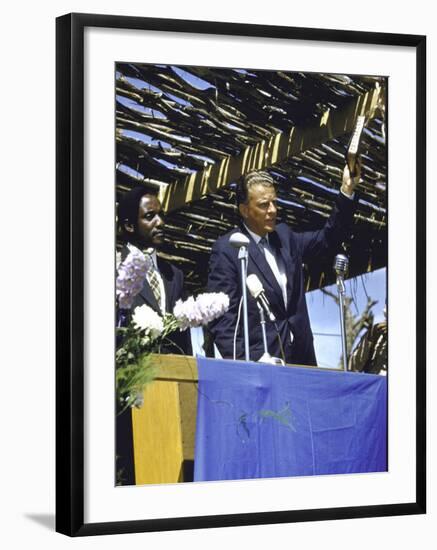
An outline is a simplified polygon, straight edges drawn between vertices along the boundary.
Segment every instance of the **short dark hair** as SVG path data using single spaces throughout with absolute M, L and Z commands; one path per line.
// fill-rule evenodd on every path
M 237 206 L 247 203 L 249 192 L 252 186 L 258 185 L 262 185 L 266 187 L 272 187 L 276 189 L 276 185 L 274 180 L 272 176 L 266 171 L 257 170 L 249 172 L 240 178 L 239 183 L 238 181 L 236 192 Z
M 123 194 L 119 202 L 118 209 L 118 221 L 119 225 L 123 230 L 126 223 L 134 225 L 135 231 L 137 227 L 138 215 L 140 202 L 143 196 L 148 195 L 153 196 L 157 196 L 157 192 L 154 190 L 144 186 L 137 186 Z

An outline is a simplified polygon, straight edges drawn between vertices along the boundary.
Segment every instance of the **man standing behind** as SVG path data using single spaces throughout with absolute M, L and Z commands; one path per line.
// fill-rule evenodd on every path
M 224 358 L 232 358 L 234 336 L 238 317 L 240 319 L 236 342 L 236 359 L 244 359 L 244 342 L 242 316 L 238 315 L 242 293 L 240 262 L 237 249 L 228 242 L 231 235 L 240 230 L 250 238 L 247 275 L 254 273 L 260 279 L 276 319 L 276 326 L 267 320 L 266 324 L 268 351 L 272 356 L 283 357 L 286 363 L 316 365 L 316 361 L 313 340 L 305 298 L 303 264 L 312 261 L 329 250 L 335 255 L 335 249 L 348 234 L 355 209 L 354 190 L 360 178 L 360 164 L 358 163 L 355 177 L 351 178 L 348 168 L 344 168 L 342 185 L 331 215 L 321 230 L 299 233 L 295 232 L 285 224 L 276 225 L 277 211 L 275 182 L 268 172 L 256 171 L 248 173 L 241 181 L 237 190 L 237 202 L 242 221 L 241 229 L 235 229 L 217 240 L 212 249 L 209 267 L 208 290 L 212 292 L 226 292 L 230 298 L 230 306 L 228 312 L 209 326 L 218 350 Z M 259 311 L 255 301 L 248 292 L 249 349 L 250 360 L 257 361 L 264 352 Z
M 118 209 L 118 220 L 123 246 L 121 252 L 121 262 L 125 259 L 129 253 L 137 249 L 146 255 L 150 255 L 151 262 L 141 291 L 135 296 L 131 310 L 117 310 L 117 326 L 124 326 L 130 319 L 130 312 L 138 306 L 145 304 L 161 315 L 167 312 L 172 312 L 175 302 L 183 295 L 183 273 L 169 262 L 158 257 L 156 253 L 163 241 L 163 232 L 164 222 L 160 202 L 154 194 L 142 186 L 138 186 L 123 195 L 120 201 Z M 135 485 L 132 424 L 131 414 L 129 409 L 116 416 L 116 476 L 118 484 L 127 485 Z M 189 331 L 180 332 L 176 331 L 168 336 L 168 345 L 161 347 L 161 353 L 190 353 L 189 336 Z
M 172 312 L 176 301 L 183 297 L 183 273 L 169 262 L 157 256 L 157 250 L 163 242 L 163 233 L 164 221 L 160 202 L 156 196 L 144 187 L 139 186 L 124 194 L 120 202 L 118 210 L 118 219 L 121 232 L 121 237 L 124 243 L 121 253 L 121 260 L 125 258 L 130 251 L 138 249 L 152 259 L 142 290 L 135 296 L 132 309 L 145 303 L 162 316 L 166 312 Z M 168 353 L 189 353 L 189 331 L 181 332 L 177 331 L 169 336 L 170 344 L 162 350 Z

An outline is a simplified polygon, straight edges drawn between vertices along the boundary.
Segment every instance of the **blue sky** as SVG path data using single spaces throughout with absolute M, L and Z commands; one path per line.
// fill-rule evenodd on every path
M 339 308 L 332 298 L 323 294 L 320 290 L 315 290 L 306 294 L 306 298 L 314 337 L 314 344 L 319 367 L 326 367 L 337 368 L 341 354 L 341 340 Z M 355 297 L 355 314 L 362 313 L 367 303 L 367 295 L 378 302 L 373 309 L 376 322 L 382 321 L 384 317 L 383 310 L 386 298 L 386 269 L 383 268 L 346 281 L 346 295 Z M 337 295 L 336 284 L 326 288 Z

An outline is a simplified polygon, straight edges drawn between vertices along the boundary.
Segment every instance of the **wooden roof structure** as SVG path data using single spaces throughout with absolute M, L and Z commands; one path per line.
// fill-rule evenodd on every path
M 279 219 L 299 231 L 321 227 L 329 215 L 340 186 L 347 146 L 358 115 L 367 115 L 361 151 L 363 163 L 362 181 L 359 185 L 360 198 L 352 234 L 344 246 L 350 258 L 350 276 L 387 266 L 387 158 L 385 114 L 386 79 L 382 77 L 257 70 L 118 63 L 116 69 L 116 174 L 117 196 L 139 183 L 156 188 L 166 213 L 166 242 L 162 252 L 184 271 L 187 284 L 192 292 L 206 284 L 208 260 L 212 244 L 218 237 L 237 225 L 239 221 L 235 200 L 235 183 L 242 175 L 253 169 L 267 169 L 278 183 Z M 307 290 L 333 283 L 332 258 L 325 258 L 307 267 Z

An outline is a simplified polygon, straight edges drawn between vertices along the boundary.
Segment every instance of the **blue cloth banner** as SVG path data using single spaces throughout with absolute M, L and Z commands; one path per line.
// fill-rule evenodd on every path
M 265 478 L 387 471 L 387 378 L 376 375 L 297 367 L 283 367 L 237 361 L 209 359 L 198 357 L 199 386 L 195 451 L 194 481 Z

